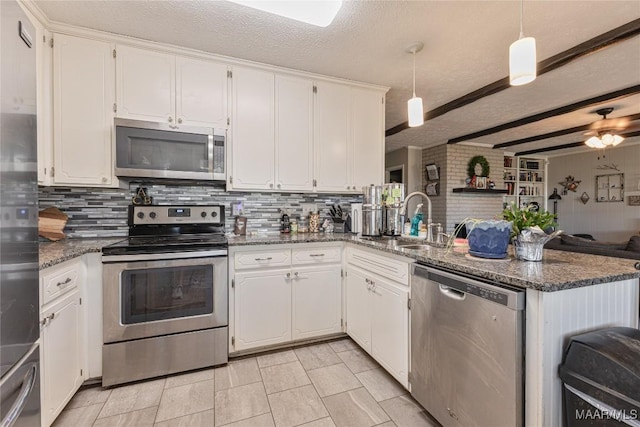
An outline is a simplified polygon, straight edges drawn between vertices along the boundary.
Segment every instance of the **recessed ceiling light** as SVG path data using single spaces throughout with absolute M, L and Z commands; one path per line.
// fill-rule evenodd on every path
M 235 3 L 291 19 L 322 27 L 326 27 L 331 24 L 340 9 L 342 5 L 342 0 L 306 0 L 302 1 L 288 0 L 273 1 L 267 0 L 260 1 L 256 0 L 227 0 Z

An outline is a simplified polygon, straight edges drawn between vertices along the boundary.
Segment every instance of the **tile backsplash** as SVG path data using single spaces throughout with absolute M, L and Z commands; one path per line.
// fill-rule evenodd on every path
M 231 214 L 231 204 L 242 201 L 244 214 L 248 219 L 247 231 L 264 230 L 275 233 L 279 231 L 280 208 L 286 208 L 289 215 L 294 218 L 302 215 L 302 204 L 313 203 L 317 205 L 322 217 L 328 216 L 329 208 L 332 204 L 340 204 L 343 210 L 349 212 L 350 202 L 362 202 L 362 197 L 358 195 L 268 193 L 250 193 L 228 192 L 222 187 L 203 185 L 186 186 L 182 185 L 145 184 L 149 194 L 154 200 L 154 204 L 221 204 L 225 206 L 226 227 L 228 232 L 233 229 L 233 218 Z M 127 219 L 127 209 L 139 185 L 131 183 L 128 189 L 81 188 L 69 187 L 39 187 L 39 209 L 55 206 L 70 216 L 65 229 L 66 237 L 77 238 L 126 236 L 128 232 Z

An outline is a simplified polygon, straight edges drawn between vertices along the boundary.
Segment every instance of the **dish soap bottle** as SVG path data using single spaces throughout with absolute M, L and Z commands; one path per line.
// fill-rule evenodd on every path
M 405 223 L 404 222 L 403 232 L 402 234 L 406 236 L 409 236 L 411 232 L 411 222 L 409 218 L 407 216 Z
M 423 204 L 418 204 L 414 213 L 414 215 L 411 221 L 411 226 L 410 235 L 413 236 L 419 236 L 420 224 L 423 220 L 422 208 Z

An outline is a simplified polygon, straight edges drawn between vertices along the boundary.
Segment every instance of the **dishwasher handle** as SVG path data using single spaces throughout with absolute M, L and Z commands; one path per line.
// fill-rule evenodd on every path
M 467 295 L 463 292 L 445 285 L 439 284 L 439 290 L 441 293 L 449 298 L 460 301 L 464 301 Z

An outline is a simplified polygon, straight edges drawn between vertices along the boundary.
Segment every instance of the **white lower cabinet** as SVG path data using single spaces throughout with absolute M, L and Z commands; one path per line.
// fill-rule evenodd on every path
M 231 294 L 233 317 L 231 348 L 232 352 L 240 351 L 342 332 L 342 274 L 340 258 L 335 255 L 341 251 L 340 246 L 324 247 L 315 247 L 311 252 L 308 247 L 290 249 L 285 246 L 269 246 L 268 250 L 239 251 L 233 255 L 233 268 Z M 260 263 L 275 263 L 272 267 Z
M 294 267 L 292 278 L 292 321 L 293 325 L 292 338 L 295 340 L 341 332 L 342 328 L 341 321 L 341 270 L 339 266 L 327 266 L 323 267 Z
M 346 309 L 347 333 L 395 378 L 404 386 L 408 388 L 409 352 L 409 287 L 407 283 L 395 282 L 371 271 L 364 262 L 368 258 L 375 259 L 380 255 L 370 254 L 363 251 L 353 250 L 348 255 L 348 262 L 353 262 L 357 265 L 349 263 L 346 270 Z M 387 259 L 390 271 L 408 270 L 409 263 Z M 381 264 L 377 263 L 377 268 L 381 268 Z
M 235 351 L 244 350 L 250 348 L 277 344 L 291 340 L 291 274 L 289 269 L 277 269 L 266 271 L 239 272 L 235 274 Z
M 45 310 L 41 311 L 41 336 L 42 340 L 41 381 L 42 425 L 49 426 L 64 408 L 84 381 L 83 362 L 84 358 L 83 345 L 83 327 L 79 289 L 76 288 L 55 301 Z

